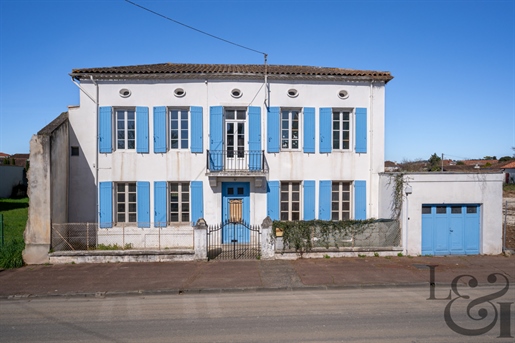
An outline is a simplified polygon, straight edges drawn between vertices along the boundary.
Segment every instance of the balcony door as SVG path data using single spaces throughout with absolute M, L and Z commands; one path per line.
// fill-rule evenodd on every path
M 246 143 L 246 110 L 227 109 L 225 112 L 225 148 L 226 152 L 225 161 L 225 170 L 244 170 L 248 168 L 245 157 Z

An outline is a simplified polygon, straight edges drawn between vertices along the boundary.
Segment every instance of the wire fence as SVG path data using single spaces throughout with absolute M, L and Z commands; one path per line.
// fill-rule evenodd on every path
M 503 203 L 503 247 L 509 249 L 515 249 L 515 201 L 505 200 Z
M 328 242 L 330 247 L 395 247 L 400 246 L 401 236 L 401 229 L 398 221 L 386 219 L 378 220 L 366 226 L 365 230 L 349 231 L 342 235 L 333 235 Z M 314 242 L 313 247 L 320 247 L 327 246 L 327 242 L 317 239 L 318 235 L 315 231 L 313 235 Z
M 190 250 L 193 246 L 193 231 L 190 225 L 186 228 L 163 227 L 143 228 L 139 228 L 132 226 L 115 226 L 111 228 L 99 228 L 97 223 L 63 223 L 63 224 L 52 224 L 52 251 L 107 250 L 162 250 L 182 248 Z

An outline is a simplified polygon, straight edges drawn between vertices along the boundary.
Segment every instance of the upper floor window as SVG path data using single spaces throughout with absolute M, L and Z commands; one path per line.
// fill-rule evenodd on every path
M 130 182 L 126 183 L 116 183 L 116 218 L 118 223 L 133 223 L 137 222 L 137 188 L 135 182 Z
M 116 143 L 117 149 L 136 149 L 136 114 L 135 110 L 131 109 L 117 109 L 116 112 Z
M 338 182 L 332 181 L 331 202 L 331 220 L 343 220 L 350 219 L 350 194 L 351 186 L 350 182 Z
M 189 149 L 189 117 L 188 110 L 182 109 L 169 109 L 170 127 L 170 149 Z
M 299 149 L 299 136 L 300 129 L 299 111 L 295 110 L 282 110 L 281 115 L 281 149 L 291 149 L 295 150 Z
M 336 150 L 346 150 L 350 149 L 350 112 L 348 111 L 333 110 L 332 123 L 332 148 Z
M 281 182 L 280 189 L 280 216 L 281 220 L 287 221 L 291 221 L 300 220 L 300 182 Z

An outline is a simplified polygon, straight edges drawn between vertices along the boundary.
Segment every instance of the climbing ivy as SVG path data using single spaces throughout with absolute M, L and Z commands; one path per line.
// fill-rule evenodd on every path
M 397 173 L 393 174 L 390 174 L 390 179 L 388 183 L 390 187 L 393 183 L 393 191 L 391 205 L 390 207 L 392 215 L 392 219 L 397 220 L 399 219 L 402 209 L 403 202 L 404 198 L 404 190 L 406 182 L 405 175 L 404 173 Z
M 315 239 L 318 246 L 323 246 L 327 248 L 334 246 L 338 249 L 338 240 L 344 237 L 353 237 L 364 232 L 371 224 L 375 222 L 375 219 L 368 219 L 366 220 L 353 220 L 331 221 L 320 220 L 300 221 L 273 221 L 273 229 L 282 229 L 283 248 L 283 252 L 287 249 L 293 249 L 301 255 L 312 250 Z M 276 239 L 276 230 L 272 230 L 272 234 Z

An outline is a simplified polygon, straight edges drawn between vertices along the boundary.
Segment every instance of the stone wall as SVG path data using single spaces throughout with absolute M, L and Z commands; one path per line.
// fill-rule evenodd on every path
M 28 219 L 24 233 L 25 247 L 23 257 L 25 264 L 42 264 L 48 262 L 51 239 L 51 228 L 53 216 L 58 220 L 66 221 L 67 215 L 68 163 L 68 115 L 65 111 L 30 140 L 30 158 L 31 164 L 28 174 L 28 190 L 29 202 Z

